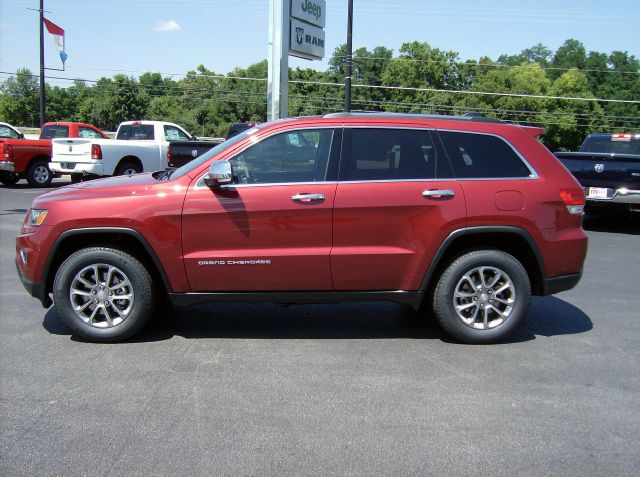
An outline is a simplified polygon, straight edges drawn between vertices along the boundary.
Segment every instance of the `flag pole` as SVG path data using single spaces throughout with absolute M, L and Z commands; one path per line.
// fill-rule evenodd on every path
M 44 19 L 43 15 L 44 11 L 44 0 L 40 0 L 39 18 L 40 26 L 40 101 L 39 105 L 40 111 L 40 126 L 42 127 L 46 121 L 45 108 L 45 74 L 44 51 Z

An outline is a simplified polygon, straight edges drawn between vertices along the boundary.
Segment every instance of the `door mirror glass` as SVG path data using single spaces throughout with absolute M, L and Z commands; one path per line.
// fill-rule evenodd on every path
M 207 175 L 205 178 L 205 183 L 210 187 L 219 187 L 223 185 L 232 183 L 233 179 L 233 169 L 231 165 L 228 161 L 214 161 L 211 166 Z

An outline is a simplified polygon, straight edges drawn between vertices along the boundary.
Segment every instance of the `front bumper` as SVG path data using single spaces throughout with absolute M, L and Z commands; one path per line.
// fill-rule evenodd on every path
M 42 304 L 43 308 L 49 308 L 53 302 L 50 296 L 46 292 L 45 288 L 42 283 L 34 282 L 31 281 L 25 277 L 21 268 L 19 264 L 18 258 L 16 258 L 15 262 L 19 277 L 22 284 L 28 293 L 33 297 L 38 299 Z
M 0 161 L 0 171 L 13 172 L 15 172 L 15 166 L 14 162 L 8 161 Z
M 50 162 L 49 167 L 52 172 L 63 174 L 72 174 L 95 175 L 103 175 L 104 165 L 100 162 L 94 162 L 88 163 L 84 162 L 80 163 L 76 162 L 66 161 L 64 162 Z

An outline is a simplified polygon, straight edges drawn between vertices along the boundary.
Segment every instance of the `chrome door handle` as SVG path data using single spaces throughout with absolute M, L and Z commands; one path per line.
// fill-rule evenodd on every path
M 428 198 L 440 199 L 443 198 L 451 198 L 455 196 L 455 192 L 453 190 L 441 189 L 434 189 L 430 190 L 426 190 L 422 192 L 423 197 Z
M 324 194 L 296 194 L 291 197 L 292 200 L 301 202 L 305 202 L 320 201 L 325 199 L 325 198 Z

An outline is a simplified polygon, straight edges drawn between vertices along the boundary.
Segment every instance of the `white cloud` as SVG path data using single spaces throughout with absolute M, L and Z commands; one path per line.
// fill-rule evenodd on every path
M 181 29 L 181 27 L 177 22 L 173 20 L 168 20 L 170 21 L 158 21 L 155 27 L 154 26 L 154 31 L 159 32 L 173 31 L 177 31 Z

